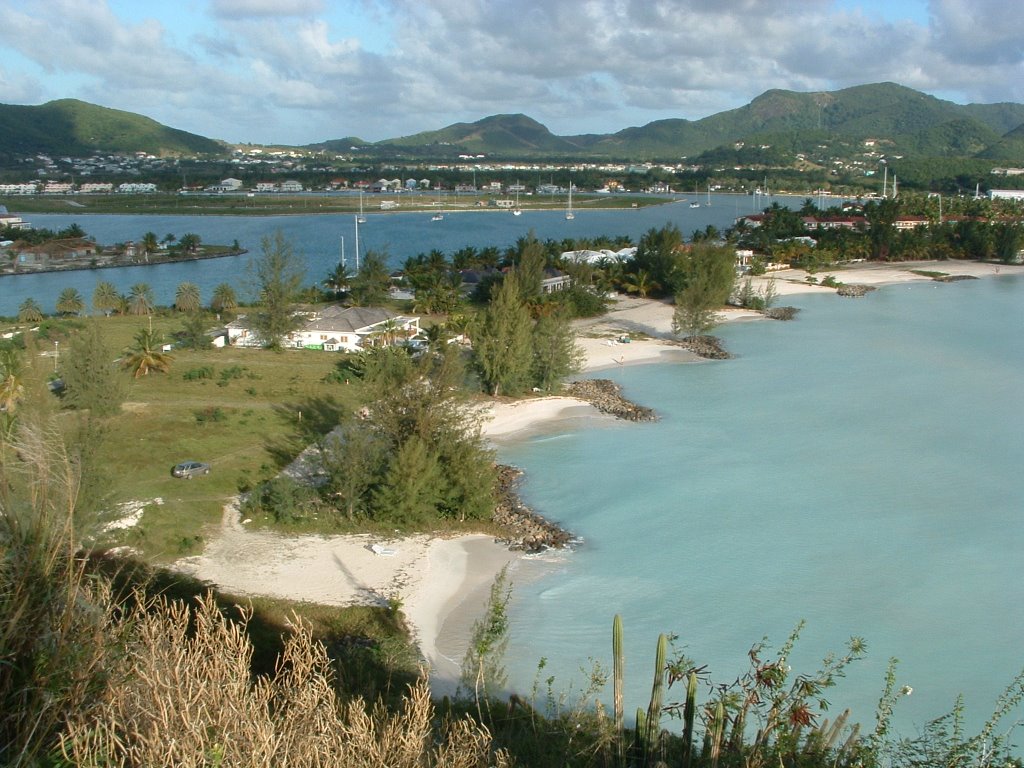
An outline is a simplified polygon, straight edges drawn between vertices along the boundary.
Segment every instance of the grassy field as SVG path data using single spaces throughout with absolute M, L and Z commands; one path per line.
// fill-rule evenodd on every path
M 359 399 L 359 385 L 327 381 L 339 356 L 308 350 L 271 351 L 230 347 L 200 351 L 173 349 L 171 371 L 128 380 L 128 395 L 120 413 L 106 420 L 106 436 L 99 446 L 100 465 L 110 488 L 109 511 L 100 524 L 117 517 L 116 504 L 135 501 L 147 507 L 138 526 L 97 536 L 97 543 L 129 545 L 145 553 L 150 561 L 165 562 L 200 548 L 205 527 L 219 523 L 225 500 L 238 493 L 239 487 L 273 476 L 319 434 L 328 431 Z M 52 322 L 43 327 L 44 337 L 34 344 L 33 366 L 41 377 L 55 369 L 53 357 L 54 341 L 65 351 L 76 329 L 68 323 Z M 129 347 L 135 334 L 148 322 L 148 318 L 118 316 L 95 319 L 109 348 L 118 353 Z M 194 459 L 211 464 L 210 474 L 189 480 L 173 478 L 170 471 L 174 463 Z M 153 317 L 153 329 L 167 336 L 182 327 L 183 319 L 170 315 Z M 67 411 L 60 417 L 69 423 L 76 415 Z
M 34 196 L 0 197 L 0 204 L 17 213 L 103 214 L 234 215 L 276 215 L 330 213 L 355 213 L 359 206 L 358 197 L 350 195 L 262 195 L 254 197 L 243 195 L 188 195 L 158 193 L 142 195 Z M 378 210 L 380 200 L 394 200 L 401 205 L 394 212 L 443 209 L 447 210 L 476 209 L 478 201 L 487 202 L 485 197 L 467 196 L 440 201 L 428 195 L 384 195 L 363 197 L 366 211 Z M 580 194 L 573 197 L 574 208 L 619 208 L 644 207 L 670 202 L 667 198 L 654 196 L 634 197 Z M 522 197 L 519 202 L 524 210 L 556 209 L 565 208 L 567 201 L 566 195 Z

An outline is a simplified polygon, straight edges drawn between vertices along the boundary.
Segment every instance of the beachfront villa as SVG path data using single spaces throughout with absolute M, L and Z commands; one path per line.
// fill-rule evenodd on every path
M 282 343 L 286 348 L 322 350 L 328 352 L 357 352 L 371 347 L 392 345 L 409 341 L 420 332 L 419 317 L 402 316 L 383 308 L 371 307 L 354 307 L 344 308 L 337 305 L 332 305 L 298 313 L 304 318 L 300 328 L 286 335 Z M 262 341 L 244 315 L 226 326 L 228 343 L 235 346 L 252 347 L 262 346 Z

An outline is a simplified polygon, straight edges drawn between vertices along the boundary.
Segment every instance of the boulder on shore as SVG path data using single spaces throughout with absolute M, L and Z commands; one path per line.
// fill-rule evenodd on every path
M 504 541 L 514 551 L 538 552 L 547 549 L 557 549 L 567 547 L 572 538 L 568 532 L 535 512 L 524 504 L 517 491 L 517 486 L 523 474 L 522 470 L 508 465 L 498 464 L 497 468 L 498 472 L 498 498 L 492 520 L 509 534 Z
M 860 284 L 841 284 L 837 289 L 837 295 L 848 297 L 862 297 L 871 291 L 876 290 L 875 286 Z
M 587 401 L 600 411 L 628 421 L 655 421 L 657 417 L 653 409 L 638 405 L 621 396 L 621 386 L 611 380 L 603 379 L 572 381 L 566 388 L 566 394 Z

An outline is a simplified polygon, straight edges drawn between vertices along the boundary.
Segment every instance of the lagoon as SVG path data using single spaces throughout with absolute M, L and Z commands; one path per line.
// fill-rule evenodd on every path
M 307 285 L 321 282 L 340 261 L 343 238 L 348 264 L 355 264 L 355 223 L 352 215 L 320 214 L 285 216 L 154 216 L 66 214 L 24 214 L 33 227 L 59 230 L 76 222 L 101 245 L 140 239 L 149 230 L 159 237 L 194 233 L 210 244 L 231 245 L 236 239 L 248 255 L 170 264 L 65 272 L 0 276 L 0 316 L 15 316 L 22 301 L 33 297 L 45 312 L 53 312 L 60 291 L 75 287 L 89 303 L 97 282 L 111 281 L 122 294 L 142 281 L 151 285 L 158 305 L 171 306 L 178 283 L 189 281 L 198 284 L 204 304 L 208 302 L 216 285 L 227 281 L 244 299 L 256 293 L 248 268 L 253 256 L 259 253 L 261 239 L 280 230 L 304 262 Z M 437 248 L 448 255 L 465 246 L 506 248 L 532 231 L 542 240 L 626 235 L 636 241 L 646 231 L 673 222 L 686 236 L 711 224 L 722 231 L 732 225 L 736 217 L 754 212 L 754 206 L 768 205 L 767 199 L 740 195 L 711 195 L 712 205 L 692 210 L 685 201 L 634 209 L 577 210 L 575 219 L 567 222 L 561 210 L 525 211 L 521 216 L 495 211 L 468 211 L 448 213 L 441 222 L 432 221 L 430 212 L 369 214 L 359 229 L 361 254 L 372 249 L 387 256 L 390 267 L 397 270 L 406 259 Z M 804 197 L 773 197 L 779 204 L 800 206 Z

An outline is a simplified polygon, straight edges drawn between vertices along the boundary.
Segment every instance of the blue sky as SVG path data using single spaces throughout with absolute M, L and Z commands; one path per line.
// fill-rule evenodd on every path
M 500 113 L 526 113 L 559 134 L 610 132 L 664 118 L 698 118 L 742 105 L 771 87 L 810 92 L 890 80 L 956 102 L 1024 101 L 1024 0 L 166 0 L 0 0 L 0 103 L 33 104 L 69 97 L 145 115 L 173 127 L 232 142 L 303 144 L 353 135 L 376 141 Z

